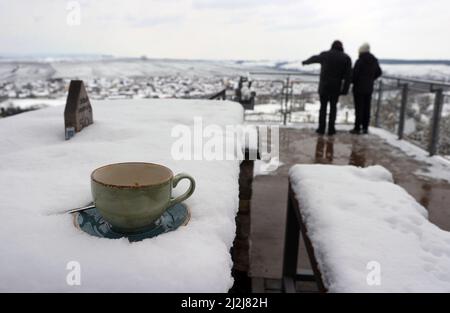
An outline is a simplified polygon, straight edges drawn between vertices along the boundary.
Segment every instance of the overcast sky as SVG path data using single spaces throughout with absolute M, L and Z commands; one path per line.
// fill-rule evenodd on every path
M 201 59 L 265 59 L 288 60 L 300 59 L 329 48 L 332 40 L 339 39 L 343 41 L 346 50 L 354 57 L 358 46 L 365 41 L 370 42 L 376 55 L 381 58 L 434 59 L 450 59 L 450 0 L 243 0 L 79 0 L 81 16 L 79 25 L 72 25 L 77 11 L 68 0 L 0 0 L 0 54 L 110 54 L 118 56 L 138 56 Z

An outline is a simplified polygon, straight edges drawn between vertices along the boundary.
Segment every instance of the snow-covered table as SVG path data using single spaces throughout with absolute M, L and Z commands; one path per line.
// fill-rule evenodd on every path
M 175 161 L 171 156 L 171 145 L 177 138 L 170 136 L 174 125 L 185 124 L 192 128 L 194 116 L 203 117 L 203 125 L 214 124 L 220 126 L 242 124 L 243 110 L 238 103 L 222 101 L 178 100 L 117 100 L 113 101 L 92 101 L 95 123 L 68 141 L 64 140 L 63 106 L 44 109 L 0 120 L 0 241 L 0 291 L 48 291 L 75 292 L 79 291 L 164 292 L 226 292 L 232 285 L 230 248 L 235 236 L 235 218 L 238 208 L 238 189 L 239 161 Z M 106 164 L 125 161 L 138 161 L 159 163 L 170 167 L 174 173 L 187 172 L 196 179 L 197 187 L 193 196 L 186 201 L 191 211 L 191 219 L 188 225 L 173 232 L 132 244 L 125 239 L 113 240 L 92 237 L 73 227 L 71 215 L 57 213 L 91 202 L 90 174 L 93 169 Z M 70 261 L 77 261 L 81 267 L 81 285 L 67 285 L 66 278 L 71 271 L 66 268 Z M 177 189 L 181 194 L 187 186 L 181 183 Z
M 296 234 L 298 243 L 299 226 L 305 241 L 311 263 L 320 287 L 331 292 L 450 292 L 450 233 L 442 230 L 427 220 L 427 210 L 419 204 L 404 189 L 394 184 L 391 173 L 381 166 L 375 166 L 363 169 L 350 166 L 312 165 L 296 165 L 290 169 L 290 193 L 288 209 L 287 236 Z M 292 291 L 295 279 L 298 247 L 286 244 L 285 253 L 284 284 L 285 288 Z

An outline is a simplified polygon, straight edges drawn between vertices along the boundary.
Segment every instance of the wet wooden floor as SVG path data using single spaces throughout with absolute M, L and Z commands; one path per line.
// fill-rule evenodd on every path
M 445 230 L 450 231 L 450 183 L 414 174 L 420 170 L 426 170 L 429 165 L 418 161 L 408 156 L 400 150 L 388 144 L 382 139 L 374 135 L 355 136 L 345 132 L 338 132 L 337 136 L 329 137 L 316 135 L 313 130 L 286 128 L 281 128 L 280 133 L 280 161 L 284 164 L 269 175 L 255 177 L 253 181 L 250 209 L 250 230 L 249 275 L 257 285 L 267 284 L 277 285 L 277 280 L 281 278 L 288 181 L 288 169 L 295 164 L 312 164 L 316 163 L 342 165 L 352 165 L 364 167 L 375 165 L 382 165 L 392 172 L 396 183 L 404 188 L 420 203 L 428 210 L 430 221 Z M 304 247 L 300 247 L 299 269 L 308 269 L 309 265 Z M 314 286 L 306 286 L 306 291 L 314 291 Z

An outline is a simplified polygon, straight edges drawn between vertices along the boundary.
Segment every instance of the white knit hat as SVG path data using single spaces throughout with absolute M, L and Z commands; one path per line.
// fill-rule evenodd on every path
M 363 43 L 359 49 L 359 53 L 363 53 L 370 52 L 370 47 L 369 43 Z

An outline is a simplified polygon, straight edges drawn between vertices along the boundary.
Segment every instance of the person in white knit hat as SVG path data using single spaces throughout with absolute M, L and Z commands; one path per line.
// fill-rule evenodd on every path
M 370 121 L 371 104 L 374 82 L 377 79 L 382 75 L 382 71 L 380 67 L 377 59 L 370 51 L 370 46 L 368 43 L 364 43 L 359 49 L 359 57 L 354 66 L 352 78 L 355 109 L 355 122 L 354 129 L 349 132 L 355 134 L 361 134 L 361 129 L 364 134 L 368 133 Z
M 363 43 L 359 49 L 359 54 L 364 53 L 369 53 L 370 51 L 370 47 L 369 43 Z

